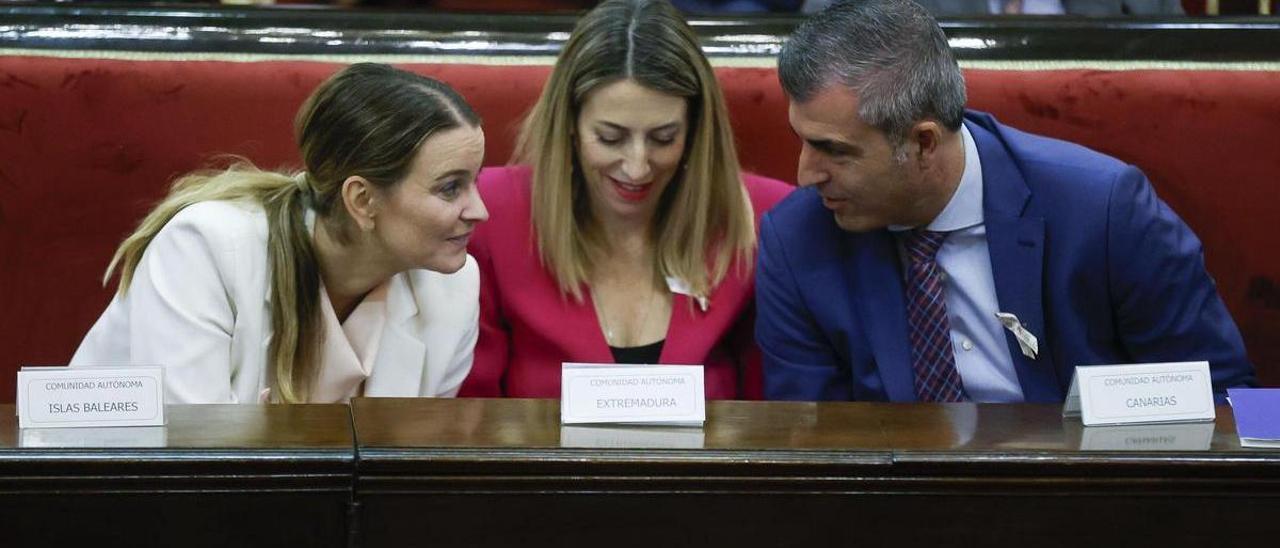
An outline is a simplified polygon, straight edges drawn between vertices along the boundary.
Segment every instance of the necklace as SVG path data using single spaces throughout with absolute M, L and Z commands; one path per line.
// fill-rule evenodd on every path
M 615 334 L 614 330 L 605 312 L 607 308 L 594 288 L 590 289 L 594 307 L 600 322 L 607 344 L 612 347 L 622 348 L 632 346 L 634 346 L 634 340 L 629 342 L 633 344 L 622 344 L 620 338 L 620 334 Z M 652 293 L 647 301 L 640 319 L 638 333 L 643 334 L 648 326 L 648 320 L 658 293 L 656 291 Z

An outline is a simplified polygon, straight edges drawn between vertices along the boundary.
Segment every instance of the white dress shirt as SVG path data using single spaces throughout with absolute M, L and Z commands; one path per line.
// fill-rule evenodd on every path
M 956 367 L 962 379 L 966 400 L 981 402 L 1022 402 L 1024 398 L 1002 327 L 995 314 L 999 311 L 984 222 L 982 169 L 975 143 L 968 129 L 961 126 L 965 165 L 959 185 L 945 208 L 925 229 L 949 233 L 937 253 L 937 262 L 944 278 L 945 295 Z M 912 227 L 891 226 L 889 230 L 902 231 Z

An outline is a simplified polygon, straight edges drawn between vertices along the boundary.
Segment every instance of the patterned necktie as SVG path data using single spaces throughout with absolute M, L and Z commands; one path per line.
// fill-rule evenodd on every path
M 947 233 L 917 230 L 909 232 L 902 243 L 909 262 L 906 278 L 907 318 L 915 379 L 915 392 L 921 402 L 957 402 L 962 400 L 963 386 L 955 364 L 941 272 L 936 261 L 936 255 Z

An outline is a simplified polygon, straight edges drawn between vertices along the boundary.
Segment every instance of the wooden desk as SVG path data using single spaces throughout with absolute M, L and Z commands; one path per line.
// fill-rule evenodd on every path
M 353 411 L 359 455 L 357 488 L 364 546 L 374 547 L 421 543 L 436 546 L 874 546 L 886 544 L 1064 546 L 1268 545 L 1280 536 L 1280 451 L 1240 449 L 1228 407 L 1219 408 L 1217 424 L 1125 430 L 1084 430 L 1077 421 L 1063 421 L 1057 406 L 846 404 L 712 402 L 705 429 L 578 429 L 559 426 L 557 400 L 393 400 L 355 400 Z
M 349 411 L 346 405 L 249 406 L 245 405 L 169 406 L 167 427 L 142 428 L 18 430 L 13 405 L 0 405 L 0 546 L 269 546 L 274 548 L 298 546 L 346 546 L 354 460 Z

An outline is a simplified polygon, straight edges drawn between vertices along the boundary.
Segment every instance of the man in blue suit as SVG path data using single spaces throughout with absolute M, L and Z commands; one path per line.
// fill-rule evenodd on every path
M 1216 393 L 1255 382 L 1239 333 L 1205 270 L 1200 242 L 1133 166 L 1077 145 L 1029 134 L 1000 124 L 988 114 L 965 110 L 964 80 L 940 28 L 927 12 L 909 0 L 839 2 L 801 25 L 782 49 L 778 73 L 789 99 L 791 125 L 803 142 L 798 171 L 800 189 L 762 218 L 757 276 L 757 340 L 765 355 L 765 391 L 769 399 L 917 401 L 1061 402 L 1076 365 L 1209 360 Z

